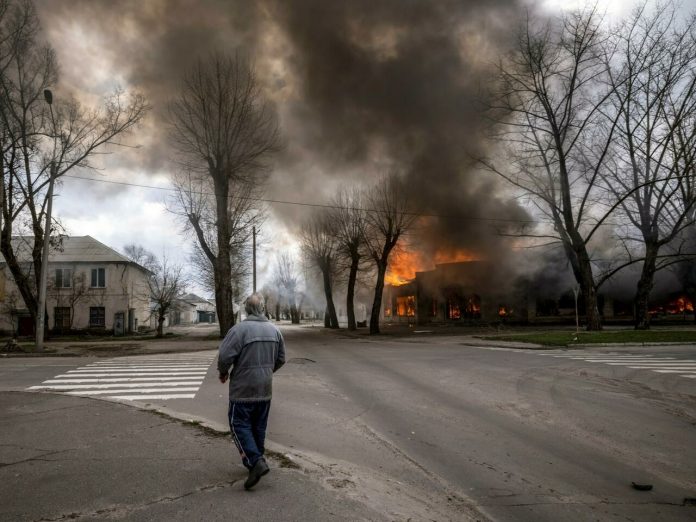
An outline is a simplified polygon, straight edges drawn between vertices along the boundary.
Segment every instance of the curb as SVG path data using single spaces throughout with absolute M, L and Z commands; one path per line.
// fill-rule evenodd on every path
M 563 345 L 541 345 L 533 343 L 512 342 L 500 341 L 499 342 L 487 340 L 487 341 L 479 343 L 472 341 L 466 341 L 460 342 L 461 345 L 483 347 L 497 347 L 510 349 L 529 350 L 546 350 L 569 349 L 581 349 L 597 347 L 634 347 L 638 346 L 643 347 L 676 346 L 690 345 L 691 344 L 696 348 L 696 344 L 686 342 L 645 342 L 623 343 L 582 343 Z

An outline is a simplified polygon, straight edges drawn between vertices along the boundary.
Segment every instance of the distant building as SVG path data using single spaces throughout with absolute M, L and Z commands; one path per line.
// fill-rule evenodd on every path
M 169 319 L 169 325 L 181 325 L 201 323 L 216 323 L 216 308 L 214 303 L 192 293 L 178 297 L 173 303 Z
M 148 278 L 151 272 L 90 236 L 64 237 L 60 248 L 54 249 L 49 253 L 48 268 L 47 297 L 48 328 L 54 331 L 85 330 L 112 331 L 117 335 L 137 331 L 139 326 L 147 325 L 150 315 Z M 0 330 L 21 335 L 32 335 L 35 326 L 24 304 L 4 258 L 0 257 Z M 17 237 L 12 239 L 20 262 L 30 277 L 35 277 L 32 271 L 30 244 L 33 238 Z

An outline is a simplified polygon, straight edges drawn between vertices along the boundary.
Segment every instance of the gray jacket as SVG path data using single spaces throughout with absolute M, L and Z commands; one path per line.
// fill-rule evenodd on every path
M 229 400 L 248 402 L 270 400 L 272 395 L 272 374 L 280 368 L 285 362 L 284 340 L 279 330 L 263 316 L 249 315 L 247 319 L 241 322 L 230 329 L 219 347 L 218 368 L 221 376 L 227 374 L 232 366 L 229 384 Z

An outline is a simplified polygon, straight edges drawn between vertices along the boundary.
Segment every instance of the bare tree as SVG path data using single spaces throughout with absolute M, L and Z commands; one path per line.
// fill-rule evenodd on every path
M 278 289 L 266 283 L 260 290 L 261 295 L 264 297 L 265 305 L 265 313 L 266 317 L 270 319 L 272 316 L 271 310 L 275 309 L 275 319 L 279 320 L 277 308 L 279 308 L 279 296 Z
M 132 261 L 146 268 L 149 272 L 147 280 L 148 284 L 151 313 L 156 319 L 156 336 L 159 338 L 163 337 L 163 326 L 166 319 L 175 306 L 176 298 L 186 292 L 186 279 L 182 265 L 171 264 L 165 255 L 160 259 L 141 245 L 129 244 L 123 248 L 126 256 Z
M 694 223 L 696 200 L 696 171 L 694 167 L 696 144 L 696 52 L 695 14 L 681 20 L 674 3 L 669 3 L 651 11 L 645 2 L 635 9 L 628 21 L 613 34 L 614 53 L 609 63 L 612 94 L 609 106 L 603 110 L 611 115 L 611 120 L 618 119 L 614 136 L 614 149 L 602 171 L 607 188 L 620 203 L 623 213 L 630 224 L 624 236 L 627 242 L 638 243 L 642 268 L 635 296 L 635 324 L 637 329 L 648 329 L 650 324 L 649 300 L 656 271 L 675 262 L 675 254 L 662 255 L 662 251 L 679 237 L 684 229 Z
M 133 243 L 124 246 L 123 251 L 128 258 L 135 263 L 151 271 L 154 271 L 158 264 L 158 259 L 154 254 L 141 245 Z
M 348 262 L 348 276 L 346 298 L 348 326 L 348 330 L 356 330 L 356 323 L 354 305 L 354 299 L 357 276 L 361 266 L 361 262 L 366 256 L 364 240 L 366 221 L 362 191 L 357 188 L 341 188 L 332 203 L 334 207 L 330 215 L 337 244 L 337 254 Z
M 602 21 L 596 7 L 565 14 L 559 19 L 538 25 L 528 18 L 518 37 L 514 51 L 498 66 L 499 80 L 491 105 L 498 131 L 495 135 L 510 162 L 506 165 L 490 159 L 482 159 L 482 164 L 505 179 L 525 195 L 552 227 L 552 231 L 532 234 L 522 231 L 519 235 L 561 242 L 583 296 L 588 330 L 600 330 L 602 325 L 597 303 L 597 288 L 603 282 L 596 278 L 593 254 L 599 230 L 615 208 L 603 204 L 606 194 L 601 185 L 599 175 L 605 164 L 617 123 L 618 115 L 606 114 L 603 110 L 613 90 L 608 79 L 606 35 L 600 29 Z
M 390 254 L 395 247 L 412 225 L 416 215 L 408 206 L 409 202 L 399 179 L 395 172 L 382 177 L 365 195 L 365 200 L 369 209 L 365 214 L 365 227 L 363 236 L 368 252 L 374 263 L 377 271 L 372 309 L 370 319 L 370 334 L 376 334 L 380 333 L 379 323 L 383 290 Z
M 299 306 L 297 299 L 298 297 L 300 280 L 295 262 L 292 256 L 287 253 L 280 253 L 277 258 L 274 280 L 281 296 L 284 296 L 288 303 L 292 324 L 300 324 L 301 309 L 303 296 L 301 294 Z
M 304 224 L 301 231 L 300 238 L 302 249 L 311 266 L 318 268 L 322 275 L 323 286 L 326 303 L 326 309 L 327 327 L 337 329 L 339 325 L 333 298 L 333 283 L 337 268 L 337 240 L 329 216 L 320 210 L 310 217 Z
M 34 320 L 38 313 L 38 279 L 30 274 L 41 274 L 43 236 L 54 232 L 52 223 L 49 230 L 44 230 L 47 205 L 47 191 L 51 178 L 58 179 L 76 167 L 89 168 L 91 158 L 107 145 L 119 145 L 119 138 L 130 131 L 141 121 L 148 109 L 144 97 L 137 95 L 128 96 L 119 90 L 107 97 L 99 108 L 87 109 L 68 96 L 58 96 L 54 103 L 49 89 L 58 84 L 58 67 L 53 49 L 39 42 L 40 27 L 33 5 L 28 1 L 0 0 L 0 167 L 3 179 L 0 195 L 2 222 L 0 248 L 25 304 Z M 21 262 L 11 240 L 17 234 L 31 235 L 31 268 Z
M 215 295 L 220 327 L 220 335 L 224 336 L 234 323 L 231 252 L 236 232 L 245 228 L 235 221 L 241 216 L 248 216 L 249 205 L 265 180 L 267 158 L 279 147 L 278 129 L 273 111 L 264 100 L 253 69 L 247 62 L 237 57 L 231 58 L 217 54 L 197 63 L 185 76 L 178 97 L 170 103 L 171 137 L 186 176 L 177 182 L 179 209 L 196 235 L 199 244 L 213 268 L 215 284 Z
M 154 306 L 153 312 L 156 316 L 157 325 L 156 332 L 156 337 L 160 338 L 163 337 L 163 325 L 168 315 L 174 308 L 176 298 L 185 292 L 186 286 L 186 279 L 184 276 L 183 268 L 179 265 L 171 265 L 165 256 L 161 261 L 156 264 L 152 273 L 148 279 L 148 283 L 151 301 Z
M 245 229 L 234 242 L 230 250 L 231 264 L 231 281 L 233 300 L 237 302 L 243 298 L 249 287 L 252 269 L 252 260 L 250 242 L 248 238 L 251 229 Z M 192 278 L 209 293 L 214 294 L 215 290 L 215 278 L 214 267 L 198 243 L 194 243 L 189 258 L 189 262 L 193 271 Z

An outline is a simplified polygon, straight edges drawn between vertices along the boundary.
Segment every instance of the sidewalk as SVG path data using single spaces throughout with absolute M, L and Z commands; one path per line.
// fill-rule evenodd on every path
M 44 352 L 23 351 L 15 352 L 5 352 L 0 348 L 0 357 L 47 357 L 66 356 L 70 357 L 83 356 L 110 357 L 128 355 L 139 355 L 186 352 L 217 349 L 220 342 L 217 333 L 216 325 L 206 325 L 198 328 L 173 327 L 169 329 L 176 336 L 166 336 L 160 339 L 156 339 L 151 336 L 117 338 L 119 337 L 98 337 L 91 339 L 87 337 L 79 339 L 64 340 L 59 337 L 46 341 Z M 34 345 L 29 341 L 24 340 L 21 344 L 23 350 L 28 350 L 27 345 Z
M 239 462 L 238 453 L 229 437 L 216 436 L 198 427 L 150 412 L 111 402 L 59 395 L 2 391 L 0 395 L 0 521 L 14 521 L 119 519 L 132 521 L 167 520 L 261 520 L 265 521 L 386 520 L 383 516 L 358 503 L 329 490 L 282 458 L 269 458 L 271 472 L 249 493 L 242 488 L 247 472 Z

